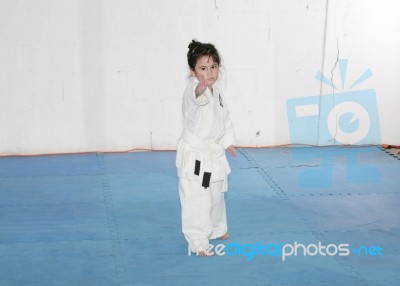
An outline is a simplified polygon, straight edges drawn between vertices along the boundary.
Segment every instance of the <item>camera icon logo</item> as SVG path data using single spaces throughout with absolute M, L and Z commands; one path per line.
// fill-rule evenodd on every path
M 355 91 L 351 91 L 351 89 L 372 76 L 371 70 L 367 69 L 349 88 L 349 90 L 336 93 L 337 87 L 325 76 L 321 72 L 317 72 L 316 79 L 333 88 L 333 93 L 319 96 L 311 96 L 300 98 L 288 99 L 286 103 L 289 125 L 290 136 L 292 144 L 327 145 L 333 145 L 352 144 L 350 145 L 380 144 L 381 136 L 375 89 L 371 89 Z M 340 59 L 339 64 L 342 87 L 344 89 L 348 59 Z
M 353 145 L 380 144 L 381 134 L 375 89 L 356 90 L 350 90 L 372 76 L 371 70 L 367 69 L 346 91 L 336 92 L 337 86 L 319 71 L 315 78 L 333 89 L 332 94 L 326 94 L 318 96 L 311 96 L 300 98 L 288 99 L 286 103 L 291 140 L 292 144 L 321 145 L 338 145 L 349 144 Z M 345 156 L 347 161 L 346 170 L 346 176 L 347 182 L 358 184 L 363 183 L 380 183 L 380 171 L 372 166 L 360 164 L 357 158 L 361 155 L 365 156 L 366 152 L 371 152 L 369 148 L 353 149 L 351 151 L 340 148 L 331 148 L 328 153 L 321 149 L 306 150 L 309 148 L 293 148 L 291 152 L 294 160 L 298 161 L 302 164 L 319 161 L 317 166 L 300 171 L 298 178 L 300 187 L 309 188 L 333 188 L 333 158 Z M 339 65 L 342 88 L 344 91 L 348 59 L 339 59 Z

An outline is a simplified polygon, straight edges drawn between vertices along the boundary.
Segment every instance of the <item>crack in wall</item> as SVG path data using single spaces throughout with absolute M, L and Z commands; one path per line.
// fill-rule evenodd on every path
M 339 45 L 339 40 L 340 39 L 336 38 L 337 46 L 337 51 L 336 60 L 332 69 L 331 70 L 331 74 L 332 92 L 332 103 L 334 106 L 335 102 L 335 90 L 334 85 L 335 87 L 333 75 L 334 71 L 336 68 L 339 61 L 340 54 Z M 335 134 L 331 137 L 333 137 L 333 144 L 336 144 L 337 142 L 336 137 L 338 130 L 338 125 L 336 125 L 335 128 Z M 335 118 L 336 118 L 336 122 L 338 122 L 338 118 L 336 113 Z
M 325 52 L 326 45 L 327 27 L 328 18 L 329 6 L 329 0 L 326 0 L 325 17 L 324 29 L 323 40 L 322 56 L 321 71 L 324 72 Z M 323 84 L 321 81 L 320 85 L 318 111 L 319 116 L 318 121 L 317 131 L 316 144 L 314 145 L 318 146 L 320 135 L 320 124 L 321 104 L 322 88 Z

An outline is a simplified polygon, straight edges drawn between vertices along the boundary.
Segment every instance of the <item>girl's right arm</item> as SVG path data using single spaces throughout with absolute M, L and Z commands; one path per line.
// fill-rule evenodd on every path
M 204 93 L 204 92 L 207 88 L 206 82 L 204 76 L 202 76 L 201 75 L 200 80 L 195 90 L 195 92 L 196 98 L 200 96 L 200 95 Z
M 196 109 L 209 103 L 209 99 L 206 95 L 206 91 L 207 87 L 203 78 L 201 82 L 200 82 L 196 79 L 198 78 L 193 78 L 192 81 L 187 87 L 184 94 L 185 101 L 187 105 L 188 108 L 192 109 Z

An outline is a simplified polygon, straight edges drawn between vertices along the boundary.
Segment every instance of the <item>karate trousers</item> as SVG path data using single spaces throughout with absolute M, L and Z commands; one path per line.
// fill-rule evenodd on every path
M 179 178 L 179 193 L 181 206 L 182 224 L 182 231 L 189 245 L 189 247 L 192 252 L 203 251 L 209 247 L 209 239 L 215 239 L 220 237 L 227 233 L 227 222 L 224 192 L 222 192 L 223 185 L 223 181 L 214 182 L 206 189 L 202 187 L 199 181 L 191 181 L 185 178 Z

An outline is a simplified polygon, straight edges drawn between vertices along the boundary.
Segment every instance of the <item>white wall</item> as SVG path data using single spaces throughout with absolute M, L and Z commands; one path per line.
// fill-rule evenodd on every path
M 334 69 L 338 49 L 341 58 L 348 58 L 348 77 L 353 79 L 369 67 L 374 74 L 361 87 L 374 89 L 378 100 L 380 128 L 383 142 L 390 144 L 400 144 L 400 133 L 395 126 L 400 117 L 398 110 L 400 98 L 395 95 L 400 89 L 399 73 L 400 63 L 399 53 L 400 37 L 397 31 L 400 26 L 398 15 L 400 8 L 396 0 L 375 1 L 369 0 L 316 1 L 306 0 L 168 0 L 133 1 L 129 0 L 23 0 L 19 1 L 2 0 L 0 6 L 0 154 L 35 154 L 94 151 L 120 151 L 138 148 L 153 149 L 174 149 L 181 130 L 181 97 L 188 75 L 186 59 L 187 46 L 192 38 L 216 44 L 222 54 L 224 67 L 220 84 L 225 90 L 232 116 L 235 122 L 238 146 L 266 146 L 295 143 L 311 143 L 291 141 L 286 105 L 288 99 L 332 93 L 332 88 L 327 88 L 314 78 L 318 70 L 329 76 L 333 68 L 333 80 L 338 81 L 338 68 Z M 322 140 L 314 144 L 330 144 Z
M 399 78 L 400 70 L 400 35 L 398 31 L 400 27 L 400 2 L 393 0 L 376 1 L 372 0 L 348 1 L 329 1 L 329 12 L 326 42 L 324 73 L 329 74 L 334 65 L 337 56 L 349 59 L 347 74 L 346 85 L 357 79 L 365 70 L 370 69 L 373 75 L 363 82 L 350 90 L 375 89 L 379 115 L 379 122 L 381 133 L 381 142 L 400 146 L 400 132 L 397 125 L 400 120 L 399 108 L 400 104 L 400 82 Z M 339 86 L 338 71 L 336 67 L 335 74 Z M 325 84 L 323 92 L 330 92 L 325 89 Z

